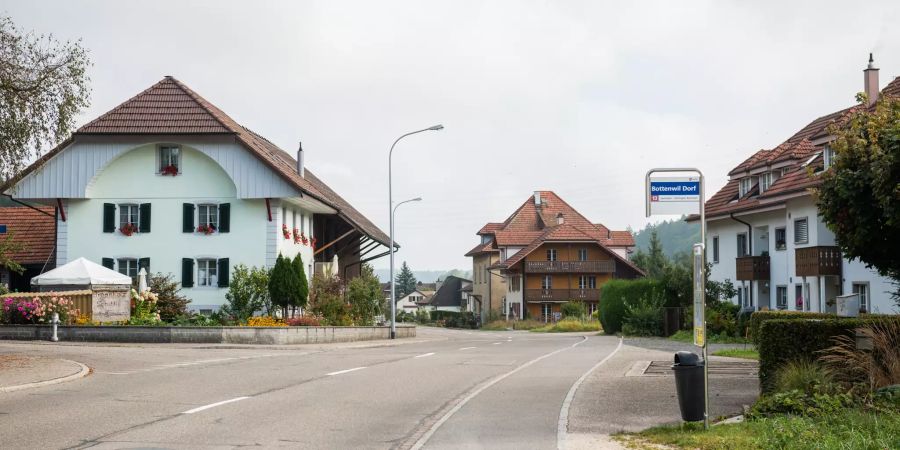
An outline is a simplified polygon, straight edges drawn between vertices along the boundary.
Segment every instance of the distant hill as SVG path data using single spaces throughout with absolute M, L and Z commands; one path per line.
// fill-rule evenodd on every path
M 699 223 L 688 223 L 684 221 L 684 216 L 683 218 L 659 222 L 655 224 L 649 224 L 644 228 L 635 233 L 635 237 L 636 247 L 646 252 L 649 248 L 649 244 L 652 231 L 656 230 L 665 254 L 670 257 L 679 252 L 690 252 L 693 244 L 699 242 L 700 238 L 700 230 Z
M 443 279 L 448 275 L 453 275 L 467 279 L 471 279 L 471 272 L 458 269 L 454 269 L 450 270 L 413 270 L 416 280 L 425 283 L 434 283 L 438 278 Z M 375 274 L 381 282 L 387 282 L 390 280 L 389 273 L 389 269 L 375 269 Z M 395 267 L 395 277 L 399 270 L 399 265 Z

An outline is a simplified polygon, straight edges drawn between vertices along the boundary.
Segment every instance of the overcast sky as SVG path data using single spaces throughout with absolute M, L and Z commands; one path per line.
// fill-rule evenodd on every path
M 644 226 L 643 176 L 653 166 L 697 166 L 707 174 L 710 195 L 723 185 L 728 171 L 757 149 L 774 147 L 811 120 L 852 104 L 854 94 L 863 89 L 863 71 L 870 51 L 874 52 L 883 85 L 900 73 L 900 9 L 897 2 L 722 2 L 557 2 L 369 1 L 277 2 L 173 1 L 133 2 L 111 1 L 0 1 L 0 7 L 18 26 L 66 39 L 82 39 L 91 56 L 92 103 L 78 124 L 88 121 L 168 75 L 177 77 L 238 121 L 292 152 L 302 139 L 308 167 L 383 229 L 388 230 L 387 152 L 398 135 L 441 122 L 446 130 L 421 134 L 402 140 L 394 154 L 394 199 L 422 196 L 425 201 L 398 209 L 397 238 L 403 246 L 397 257 L 417 269 L 472 268 L 463 254 L 477 243 L 476 231 L 487 221 L 502 221 L 537 189 L 553 190 L 590 219 L 616 229 Z M 387 257 L 374 264 L 387 268 Z

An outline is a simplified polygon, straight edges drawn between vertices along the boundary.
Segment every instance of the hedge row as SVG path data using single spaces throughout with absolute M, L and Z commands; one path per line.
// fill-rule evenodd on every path
M 656 295 L 661 295 L 663 287 L 661 281 L 645 278 L 644 279 L 626 280 L 621 279 L 611 280 L 602 285 L 598 311 L 598 315 L 606 335 L 621 332 L 626 306 L 644 298 L 650 298 Z
M 460 317 L 460 312 L 452 311 L 437 310 L 429 311 L 430 315 L 430 320 L 433 321 L 451 319 L 455 319 Z
M 831 315 L 830 318 L 817 320 L 795 320 L 798 318 L 782 318 L 763 321 L 758 332 L 759 340 L 758 348 L 760 357 L 759 364 L 760 383 L 763 393 L 770 392 L 776 371 L 788 361 L 799 359 L 814 359 L 820 356 L 819 352 L 833 346 L 832 338 L 841 335 L 853 336 L 855 329 L 875 322 L 886 321 L 900 321 L 899 316 L 869 316 L 865 318 L 837 318 Z
M 760 329 L 762 324 L 769 320 L 788 320 L 811 319 L 833 319 L 838 316 L 832 314 L 812 312 L 788 311 L 773 311 L 757 311 L 752 313 L 749 320 L 749 332 L 751 340 L 755 345 L 759 346 Z

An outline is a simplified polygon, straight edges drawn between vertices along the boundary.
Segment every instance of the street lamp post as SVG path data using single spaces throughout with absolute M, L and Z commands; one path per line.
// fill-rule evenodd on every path
M 391 295 L 391 323 L 390 338 L 395 339 L 396 330 L 395 325 L 395 291 L 394 268 L 394 258 L 395 248 L 393 230 L 394 232 L 393 217 L 392 184 L 392 154 L 395 147 L 400 140 L 408 136 L 426 131 L 437 131 L 443 129 L 443 125 L 438 124 L 434 126 L 404 134 L 397 138 L 392 145 L 389 152 L 389 218 L 390 222 L 389 226 L 390 236 L 390 273 Z
M 395 320 L 396 316 L 396 301 L 394 293 L 394 286 L 395 282 L 392 271 L 391 276 L 392 293 L 391 308 L 391 332 L 390 330 L 391 339 L 394 339 L 396 334 Z M 422 200 L 422 197 L 418 197 L 397 203 L 392 210 L 391 218 L 390 233 L 392 237 L 394 234 L 394 225 L 396 210 L 403 204 L 411 202 L 417 202 Z M 392 264 L 392 270 L 393 268 L 393 262 Z

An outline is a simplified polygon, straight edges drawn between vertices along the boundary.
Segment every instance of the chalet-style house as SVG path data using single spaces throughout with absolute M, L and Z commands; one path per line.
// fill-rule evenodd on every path
M 311 277 L 319 262 L 333 271 L 332 264 L 337 256 L 337 273 L 346 279 L 358 275 L 361 263 L 386 254 L 387 236 L 304 166 L 302 148 L 295 159 L 271 142 L 239 124 L 177 79 L 167 77 L 74 132 L 70 137 L 1 187 L 0 192 L 20 201 L 45 203 L 56 207 L 55 255 L 58 266 L 81 256 L 133 277 L 142 269 L 175 275 L 194 310 L 216 309 L 223 302 L 231 268 L 237 264 L 271 267 L 279 254 L 290 257 L 300 253 Z
M 472 281 L 451 275 L 449 275 L 441 282 L 437 282 L 437 291 L 422 303 L 419 306 L 428 311 L 434 310 L 460 312 L 469 311 L 476 312 L 476 307 L 471 299 L 472 285 Z
M 827 125 L 844 120 L 858 108 L 871 107 L 880 95 L 900 96 L 900 78 L 894 80 L 879 93 L 878 69 L 874 68 L 870 59 L 869 67 L 864 70 L 864 91 L 868 96 L 870 104 L 854 106 L 817 118 L 775 148 L 756 152 L 729 172 L 729 182 L 706 202 L 707 240 L 707 259 L 712 264 L 711 279 L 719 281 L 732 280 L 738 294 L 734 301 L 746 310 L 774 309 L 823 312 L 835 312 L 835 298 L 840 294 L 859 293 L 860 310 L 877 313 L 893 312 L 890 280 L 865 267 L 862 262 L 845 259 L 836 245 L 835 237 L 818 214 L 814 189 L 820 182 L 820 175 L 829 168 L 834 156 L 829 144 L 834 138 L 828 134 Z M 699 220 L 696 215 L 688 220 Z
M 629 261 L 628 256 L 635 244 L 629 231 L 613 231 L 598 223 L 592 223 L 552 191 L 535 191 L 505 222 L 487 224 L 477 232 L 482 241 L 465 255 L 473 258 L 473 301 L 481 305 L 483 316 L 492 311 L 505 317 L 523 318 L 523 313 L 532 318 L 548 321 L 556 318 L 561 304 L 573 300 L 585 301 L 590 312 L 595 311 L 600 300 L 600 286 L 610 278 L 634 278 L 643 276 L 642 271 Z
M 30 284 L 31 278 L 56 267 L 56 261 L 54 257 L 55 228 L 54 209 L 50 207 L 38 207 L 33 209 L 25 206 L 16 207 L 0 207 L 0 242 L 11 236 L 12 240 L 20 246 L 6 256 L 20 265 L 25 270 L 21 273 L 13 272 L 0 266 L 0 284 L 6 287 L 9 291 L 26 292 L 31 291 Z

